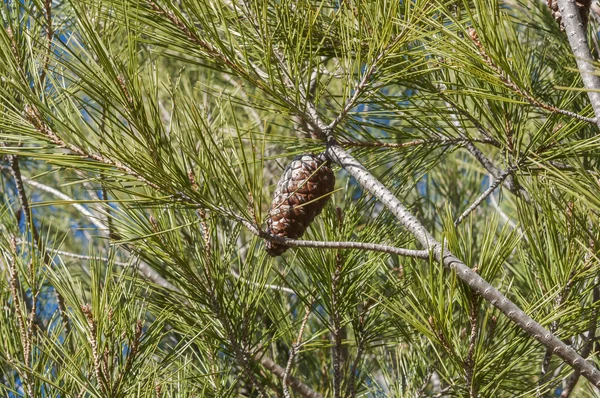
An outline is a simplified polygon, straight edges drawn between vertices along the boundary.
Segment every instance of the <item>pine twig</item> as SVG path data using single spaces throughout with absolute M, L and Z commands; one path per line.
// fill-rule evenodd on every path
M 252 233 L 257 236 L 267 240 L 292 247 L 301 247 L 331 249 L 351 249 L 366 250 L 394 254 L 401 256 L 426 259 L 429 258 L 429 252 L 426 250 L 416 250 L 401 248 L 378 244 L 363 242 L 312 241 L 308 240 L 300 240 L 285 238 L 275 235 L 270 234 L 262 230 L 252 222 L 236 214 L 230 212 L 224 209 L 219 209 L 229 216 L 242 224 Z
M 16 261 L 17 250 L 16 247 L 16 239 L 13 238 L 11 242 L 11 248 L 13 252 L 12 257 L 8 262 L 9 280 L 9 287 L 12 295 L 17 317 L 19 331 L 21 335 L 21 342 L 23 346 L 23 361 L 26 368 L 31 369 L 31 353 L 33 342 L 32 328 L 28 329 L 26 324 L 23 319 L 23 311 L 21 307 L 20 292 L 20 286 L 17 272 Z M 29 397 L 34 398 L 34 380 L 30 379 L 27 369 L 24 373 L 19 372 L 23 382 L 23 387 Z M 31 309 L 35 309 L 34 305 Z
M 306 398 L 323 398 L 321 395 L 305 384 L 293 376 L 289 375 L 287 379 L 287 384 L 294 389 L 297 394 L 301 395 Z M 282 379 L 285 373 L 285 369 L 278 365 L 271 359 L 267 357 L 262 357 L 258 354 L 255 358 L 260 364 L 271 372 L 271 373 Z
M 298 294 L 293 290 L 284 286 L 269 284 L 262 285 L 262 284 L 255 282 L 248 281 L 248 280 L 244 278 L 233 269 L 229 269 L 233 277 L 241 281 L 241 282 L 252 286 L 261 287 L 267 288 L 272 290 L 284 292 L 290 294 Z
M 488 139 L 455 138 L 442 138 L 438 139 L 421 139 L 400 143 L 378 142 L 380 141 L 372 142 L 340 142 L 339 144 L 344 147 L 374 147 L 397 148 L 404 148 L 432 144 L 445 145 L 466 145 L 470 143 L 476 142 L 490 144 L 494 145 L 495 141 Z
M 285 398 L 290 398 L 290 395 L 288 387 L 288 381 L 293 363 L 301 345 L 302 341 L 302 337 L 309 317 L 312 311 L 314 300 L 307 307 L 301 325 L 298 335 L 295 341 L 293 342 L 289 352 L 289 357 L 282 380 L 283 388 L 283 393 Z
M 469 390 L 469 398 L 478 398 L 478 387 L 474 379 L 475 358 L 475 353 L 478 334 L 478 301 L 475 296 L 475 292 L 471 292 L 471 300 L 470 298 L 471 306 L 469 316 L 469 321 L 471 329 L 470 332 L 469 345 L 466 357 L 463 362 L 466 382 Z
M 39 232 L 34 224 L 28 198 L 24 186 L 23 178 L 20 170 L 19 161 L 17 155 L 7 155 L 9 167 L 13 176 L 18 197 L 23 214 L 32 234 L 33 246 L 42 252 L 42 257 L 45 264 L 50 268 L 52 264 L 52 260 L 46 252 L 39 249 L 43 249 L 43 243 L 40 238 Z M 61 317 L 66 336 L 70 335 L 71 327 L 69 321 L 65 304 L 61 295 L 55 290 L 59 312 Z
M 56 189 L 25 177 L 21 176 L 23 183 L 50 194 L 68 202 L 83 215 L 101 231 L 109 233 L 111 229 L 80 204 L 72 198 Z M 178 289 L 146 263 L 141 260 L 137 266 L 138 271 L 149 280 L 162 287 L 170 290 L 177 291 Z M 90 259 L 78 254 L 71 253 L 60 251 L 46 250 L 51 253 L 54 252 L 58 254 L 81 259 Z M 119 262 L 115 262 L 116 265 L 127 266 L 129 263 Z M 108 261 L 108 259 L 94 257 L 94 259 L 99 259 L 102 261 Z M 122 245 L 125 250 L 130 251 L 126 245 Z
M 397 43 L 401 36 L 400 35 L 395 38 L 378 54 L 364 73 L 362 78 L 355 88 L 352 96 L 346 103 L 338 115 L 324 130 L 324 132 L 332 132 L 335 128 L 344 118 L 347 114 L 355 105 L 358 100 L 369 85 L 370 80 L 382 60 L 387 54 Z
M 23 176 L 21 176 L 23 183 L 32 187 L 40 190 L 50 194 L 67 202 L 71 205 L 87 218 L 91 223 L 101 230 L 108 230 L 107 226 L 82 205 L 72 198 L 65 194 L 54 188 Z
M 471 140 L 465 143 L 464 146 L 486 170 L 496 178 L 499 178 L 504 171 L 497 167 L 484 155 L 482 151 L 477 148 L 474 144 L 475 141 Z M 452 110 L 456 110 L 460 112 L 460 108 L 445 95 L 442 90 L 440 94 L 444 100 L 445 106 L 451 113 L 452 122 L 462 138 L 467 138 L 467 136 L 463 129 L 457 116 Z M 508 175 L 504 180 L 503 184 L 507 189 L 515 194 L 521 194 L 526 201 L 528 201 L 529 196 L 527 192 L 517 186 L 512 175 Z M 468 112 L 464 112 L 470 120 L 472 117 Z M 445 89 L 445 85 L 441 85 L 441 89 Z M 489 133 L 485 132 L 485 136 L 489 137 Z M 478 127 L 481 132 L 483 127 Z
M 454 221 L 454 226 L 456 227 L 472 212 L 489 196 L 497 189 L 510 174 L 514 169 L 510 168 L 501 173 L 491 185 Z
M 52 43 L 54 34 L 54 30 L 52 24 L 52 0 L 43 0 L 43 9 L 45 22 L 46 36 L 46 43 L 47 47 L 43 62 L 42 69 L 40 76 L 40 90 L 43 92 L 45 89 L 45 82 L 50 60 L 50 56 L 52 52 Z
M 345 394 L 345 398 L 355 398 L 356 394 L 356 381 L 358 368 L 365 350 L 365 342 L 363 336 L 365 324 L 365 318 L 368 312 L 371 308 L 373 304 L 373 300 L 369 299 L 360 313 L 358 321 L 358 327 L 354 334 L 357 341 L 357 352 L 354 360 L 351 366 Z
M 109 390 L 110 392 L 109 384 L 102 368 L 101 362 L 102 360 L 100 356 L 97 337 L 97 326 L 92 313 L 90 305 L 82 305 L 81 309 L 87 320 L 90 334 L 89 337 L 89 342 L 92 349 L 92 357 L 94 365 L 94 374 L 99 387 L 102 392 L 105 396 Z
M 342 369 L 345 359 L 342 354 L 342 331 L 341 316 L 339 308 L 340 306 L 340 301 L 339 292 L 342 273 L 343 259 L 339 252 L 336 257 L 336 266 L 331 282 L 331 304 L 332 308 L 331 323 L 333 338 L 332 356 L 333 360 L 333 398 L 341 398 L 342 378 Z
M 505 86 L 524 98 L 528 102 L 532 105 L 550 112 L 565 115 L 588 123 L 597 124 L 599 123 L 598 113 L 596 113 L 596 118 L 589 118 L 578 114 L 574 112 L 558 108 L 552 105 L 540 101 L 528 92 L 520 87 L 511 80 L 504 72 L 488 55 L 478 37 L 476 30 L 471 27 L 468 32 L 471 39 L 477 48 L 484 61 L 498 76 Z M 586 49 L 589 55 L 589 50 L 586 42 Z M 566 2 L 571 0 L 562 0 Z M 598 87 L 600 87 L 600 78 L 599 83 Z M 575 6 L 575 2 L 573 2 L 573 6 Z

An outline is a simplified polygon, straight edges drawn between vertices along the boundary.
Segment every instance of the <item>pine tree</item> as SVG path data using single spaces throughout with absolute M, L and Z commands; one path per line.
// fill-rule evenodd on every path
M 0 139 L 2 198 L 0 217 L 0 392 L 8 397 L 429 397 L 600 396 L 600 368 L 597 337 L 600 302 L 600 199 L 599 168 L 600 87 L 597 7 L 589 1 L 493 0 L 336 1 L 328 0 L 8 0 L 0 3 Z

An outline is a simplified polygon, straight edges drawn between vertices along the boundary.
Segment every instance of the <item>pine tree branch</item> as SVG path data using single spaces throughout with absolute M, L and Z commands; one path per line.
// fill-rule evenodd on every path
M 290 395 L 288 387 L 288 380 L 290 376 L 291 369 L 300 346 L 302 342 L 302 337 L 309 317 L 312 311 L 312 307 L 314 302 L 314 299 L 307 307 L 301 325 L 298 335 L 295 341 L 293 342 L 289 352 L 289 357 L 282 380 L 283 388 L 283 393 L 285 398 L 290 398 Z
M 159 286 L 176 292 L 180 290 L 164 278 L 148 265 L 141 260 L 137 269 L 147 278 Z M 307 398 L 322 398 L 321 396 L 293 377 L 289 375 L 288 385 L 292 387 L 296 392 Z M 34 187 L 61 198 L 66 201 L 75 202 L 72 198 L 55 189 L 35 181 Z M 267 369 L 272 370 L 275 375 L 282 377 L 283 375 L 282 368 L 277 365 L 270 358 L 262 357 L 260 361 Z M 75 207 L 93 222 L 97 223 L 98 228 L 105 230 L 108 228 L 82 206 Z M 91 261 L 92 257 L 61 251 L 51 251 L 54 253 Z M 428 253 L 424 251 L 410 250 L 406 250 L 410 254 L 414 254 L 420 256 L 428 257 Z M 296 294 L 290 289 L 277 286 L 280 290 Z M 27 178 L 22 181 L 30 184 L 34 181 Z M 98 258 L 102 261 L 108 261 L 108 258 Z M 269 288 L 274 288 L 274 285 L 268 285 Z M 275 240 L 280 237 L 274 237 Z M 120 265 L 126 263 L 117 263 Z M 74 205 L 78 203 L 70 203 Z
M 83 206 L 72 198 L 56 189 L 25 177 L 21 176 L 22 182 L 26 184 L 50 194 L 70 203 L 69 203 L 82 214 L 92 223 L 103 232 L 108 232 L 109 228 L 100 220 L 96 217 Z M 176 287 L 163 277 L 144 261 L 139 261 L 136 267 L 141 274 L 149 280 L 162 287 L 170 290 L 177 291 Z M 75 258 L 86 259 L 85 256 L 61 251 L 56 251 L 46 248 L 46 251 L 50 253 L 56 253 Z M 123 266 L 126 265 L 130 265 L 129 263 L 115 262 L 115 264 Z M 132 251 L 125 245 L 122 246 L 126 251 Z
M 526 314 L 516 305 L 455 256 L 430 234 L 417 218 L 411 214 L 397 198 L 363 166 L 340 146 L 331 142 L 327 151 L 329 158 L 338 164 L 357 180 L 357 182 L 383 203 L 396 217 L 417 239 L 427 250 L 431 250 L 434 257 L 450 270 L 454 271 L 459 279 L 497 308 L 524 331 L 549 349 L 579 372 L 597 387 L 600 387 L 600 372 L 591 364 L 583 358 L 571 347 L 567 345 Z
M 39 233 L 33 221 L 33 217 L 26 192 L 25 191 L 23 178 L 20 169 L 18 155 L 7 155 L 10 170 L 13 176 L 17 194 L 26 223 L 30 229 L 34 247 L 41 251 L 43 260 L 47 267 L 52 267 L 52 261 L 48 254 L 43 251 L 43 242 L 41 241 Z M 59 312 L 66 336 L 70 334 L 71 328 L 63 298 L 56 289 L 55 291 Z M 40 325 L 44 323 L 40 320 L 36 320 L 36 324 Z M 36 297 L 32 297 L 32 301 L 36 301 Z M 32 303 L 32 308 L 36 305 Z M 37 314 L 32 315 L 37 317 Z
M 46 33 L 46 46 L 47 44 L 46 52 L 44 55 L 44 59 L 40 76 L 40 91 L 43 93 L 45 89 L 45 83 L 52 51 L 52 43 L 54 34 L 54 30 L 52 24 L 52 0 L 43 0 L 43 6 L 44 18 Z
M 567 345 L 526 314 L 520 308 L 501 293 L 450 252 L 444 248 L 386 187 L 367 171 L 368 170 L 336 143 L 331 131 L 321 118 L 313 103 L 306 100 L 308 115 L 311 125 L 316 126 L 325 137 L 328 145 L 327 150 L 328 157 L 343 168 L 356 179 L 358 183 L 378 198 L 417 239 L 424 247 L 431 251 L 436 259 L 444 264 L 447 268 L 456 272 L 457 277 L 498 309 L 528 334 L 546 347 L 551 349 L 562 359 L 578 371 L 598 388 L 600 388 L 600 372 L 591 364 L 575 352 L 573 348 Z M 248 226 L 255 229 L 253 225 Z
M 363 142 L 357 141 L 353 142 L 345 141 L 338 144 L 345 147 L 373 147 L 396 148 L 404 148 L 431 144 L 444 145 L 461 145 L 466 146 L 470 143 L 477 142 L 495 145 L 495 141 L 488 139 L 457 138 L 456 138 L 442 138 L 438 139 L 426 139 L 424 140 L 420 139 L 401 143 L 381 142 L 377 141 L 373 142 Z
M 342 272 L 343 259 L 339 252 L 336 257 L 336 263 L 335 270 L 332 276 L 331 285 L 331 304 L 330 325 L 332 329 L 333 340 L 332 349 L 333 375 L 333 398 L 341 398 L 342 378 L 342 367 L 344 367 L 345 358 L 342 354 L 342 324 L 340 309 L 341 304 L 339 298 L 340 281 Z
M 510 168 L 504 171 L 503 171 L 501 175 L 496 178 L 494 182 L 490 184 L 489 188 L 485 191 L 454 221 L 454 226 L 456 227 L 473 211 L 489 196 L 497 189 L 510 174 L 512 172 L 512 168 Z
M 295 392 L 301 395 L 306 398 L 323 398 L 322 396 L 313 390 L 308 386 L 293 376 L 289 375 L 287 379 L 287 384 L 294 389 Z M 285 374 L 285 369 L 277 364 L 271 359 L 267 357 L 262 357 L 258 355 L 255 358 L 261 365 L 267 369 L 272 373 L 282 379 Z
M 503 174 L 503 170 L 497 168 L 474 144 L 475 141 L 466 141 L 464 146 L 487 171 L 497 179 Z M 452 122 L 462 138 L 467 138 L 467 136 L 454 110 L 460 110 L 443 92 L 446 86 L 442 85 L 440 94 L 444 100 L 445 106 L 451 113 Z M 527 201 L 529 201 L 529 196 L 527 192 L 515 184 L 513 176 L 510 174 L 503 178 L 503 184 L 507 189 L 515 194 L 519 194 Z M 489 134 L 485 132 L 485 136 L 489 138 Z M 482 126 L 478 129 L 482 132 Z
M 585 344 L 581 352 L 582 357 L 586 358 L 591 354 L 596 335 L 597 323 L 599 312 L 598 306 L 596 307 L 593 312 L 585 339 Z M 569 377 L 563 390 L 561 393 L 560 398 L 567 398 L 570 396 L 578 382 L 581 374 L 577 371 L 574 371 Z M 600 278 L 596 277 L 594 280 L 594 286 L 592 290 L 592 306 L 600 301 L 600 286 L 599 288 Z
M 465 380 L 469 390 L 469 398 L 478 398 L 478 385 L 475 379 L 475 367 L 476 363 L 475 354 L 479 332 L 478 326 L 478 322 L 479 300 L 477 300 L 476 294 L 471 290 L 470 301 L 469 321 L 471 329 L 470 332 L 469 344 L 467 354 L 463 362 L 465 374 Z
M 425 259 L 429 258 L 429 252 L 426 250 L 417 250 L 401 248 L 378 244 L 363 242 L 312 241 L 308 240 L 300 240 L 285 238 L 267 233 L 251 222 L 240 216 L 224 210 L 228 215 L 244 225 L 248 230 L 257 236 L 267 240 L 292 247 L 322 248 L 325 249 L 353 249 L 366 250 L 398 255 L 406 257 L 420 258 Z
M 244 283 L 248 285 L 259 287 L 262 287 L 277 291 L 286 292 L 284 293 L 292 294 L 296 295 L 297 293 L 293 290 L 284 286 L 275 285 L 271 284 L 264 284 L 264 285 L 256 282 L 252 282 L 247 280 L 240 275 L 234 270 L 230 269 L 231 274 L 237 279 Z
M 401 36 L 400 35 L 395 38 L 378 54 L 364 73 L 362 78 L 354 89 L 354 93 L 350 99 L 346 103 L 336 118 L 326 127 L 325 131 L 333 131 L 355 105 L 364 92 L 369 86 L 370 81 L 379 64 L 387 54 L 397 43 Z
M 600 127 L 600 78 L 596 73 L 596 69 L 593 64 L 594 61 L 590 52 L 586 38 L 587 37 L 585 27 L 583 23 L 575 0 L 557 0 L 568 41 L 576 60 L 577 65 L 582 78 L 583 84 L 587 91 L 588 96 L 596 117 L 596 123 Z
M 489 56 L 485 50 L 479 39 L 476 30 L 472 28 L 468 32 L 470 37 L 478 49 L 484 61 L 498 76 L 505 86 L 523 98 L 532 105 L 550 112 L 564 115 L 589 123 L 596 124 L 600 123 L 598 118 L 598 114 L 596 114 L 596 118 L 589 118 L 568 110 L 561 109 L 549 104 L 542 102 L 534 97 L 531 93 L 523 89 L 513 82 L 506 74 Z M 590 56 L 591 61 L 591 55 L 587 46 L 587 42 L 585 42 L 586 50 Z M 573 5 L 577 8 L 575 5 L 575 1 L 573 0 Z M 577 11 L 576 15 L 580 15 Z M 585 38 L 585 34 L 581 37 Z
M 69 204 L 71 205 L 87 218 L 88 220 L 98 228 L 103 231 L 107 231 L 108 230 L 107 226 L 96 217 L 88 210 L 82 205 L 76 201 L 72 198 L 56 189 L 49 186 L 30 179 L 24 176 L 21 176 L 23 183 L 30 186 L 50 194 L 65 201 L 70 202 Z
M 11 242 L 12 256 L 7 262 L 8 266 L 9 290 L 13 297 L 13 304 L 15 307 L 18 327 L 20 334 L 23 351 L 23 361 L 25 368 L 25 372 L 18 371 L 23 383 L 24 390 L 29 397 L 34 398 L 34 380 L 29 378 L 29 372 L 31 368 L 31 352 L 33 345 L 33 329 L 28 328 L 23 318 L 23 310 L 21 306 L 20 294 L 22 290 L 19 280 L 16 264 L 17 249 L 16 246 L 16 239 L 13 238 Z M 35 306 L 33 304 L 31 309 L 27 308 L 27 312 L 34 316 Z

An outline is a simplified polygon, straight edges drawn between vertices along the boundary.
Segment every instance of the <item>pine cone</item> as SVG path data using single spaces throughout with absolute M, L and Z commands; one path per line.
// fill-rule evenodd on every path
M 322 159 L 311 154 L 296 156 L 286 168 L 278 183 L 270 209 L 267 224 L 267 232 L 271 234 L 292 239 L 300 238 L 314 219 L 320 213 L 327 202 L 335 184 L 335 178 L 333 172 Z M 272 256 L 278 256 L 284 253 L 289 247 L 267 240 L 266 245 L 267 253 Z

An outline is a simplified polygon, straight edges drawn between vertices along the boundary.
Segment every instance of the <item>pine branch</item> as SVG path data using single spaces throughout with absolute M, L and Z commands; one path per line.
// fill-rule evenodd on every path
M 470 334 L 468 351 L 463 363 L 465 374 L 466 383 L 469 389 L 469 398 L 478 398 L 478 386 L 475 380 L 474 375 L 476 362 L 475 357 L 475 353 L 478 335 L 479 334 L 478 325 L 478 311 L 479 303 L 474 292 L 471 292 L 470 302 L 469 321 L 471 329 Z
M 499 179 L 503 174 L 503 170 L 495 166 L 483 153 L 483 152 L 476 147 L 473 140 L 465 141 L 465 147 L 485 169 L 497 179 Z M 467 136 L 463 129 L 457 116 L 453 111 L 460 109 L 451 100 L 447 98 L 443 92 L 445 90 L 445 86 L 441 85 L 442 89 L 440 93 L 448 110 L 451 112 L 452 123 L 459 132 L 460 136 L 466 140 Z M 515 194 L 519 194 L 527 201 L 529 201 L 529 196 L 527 192 L 516 185 L 513 177 L 510 173 L 504 177 L 502 182 L 507 189 Z M 487 131 L 484 136 L 488 136 Z M 482 127 L 478 128 L 481 132 Z
M 468 32 L 470 37 L 478 49 L 484 61 L 498 76 L 505 86 L 524 98 L 528 102 L 532 105 L 550 112 L 564 115 L 589 123 L 596 124 L 600 123 L 600 119 L 598 119 L 598 113 L 596 118 L 589 118 L 578 114 L 574 112 L 558 108 L 552 105 L 540 101 L 528 92 L 520 87 L 512 81 L 498 65 L 496 65 L 486 52 L 478 37 L 476 30 L 471 27 Z M 586 42 L 586 48 L 589 54 L 589 50 Z M 575 5 L 574 0 L 572 5 Z M 598 81 L 600 84 L 600 79 Z
M 288 381 L 293 363 L 298 352 L 300 346 L 302 342 L 302 337 L 309 317 L 312 311 L 313 300 L 307 307 L 301 325 L 298 335 L 295 341 L 293 342 L 289 352 L 289 357 L 282 380 L 283 388 L 283 393 L 285 398 L 290 398 L 290 395 L 288 387 Z
M 16 310 L 17 322 L 23 349 L 23 360 L 26 370 L 18 373 L 22 379 L 24 390 L 29 397 L 34 398 L 34 380 L 29 377 L 29 370 L 31 367 L 31 352 L 33 344 L 33 329 L 28 329 L 23 317 L 23 310 L 21 306 L 20 294 L 22 290 L 19 281 L 16 264 L 17 249 L 16 248 L 16 241 L 14 237 L 11 243 L 12 257 L 8 262 L 8 273 L 9 289 L 13 297 L 13 302 Z M 32 310 L 36 307 L 32 305 Z
M 54 33 L 52 22 L 52 0 L 43 0 L 43 6 L 46 34 L 46 45 L 47 47 L 46 52 L 44 55 L 44 59 L 40 76 L 40 92 L 44 93 L 45 87 L 46 76 L 47 74 L 50 60 L 50 56 L 52 51 L 52 44 Z
M 7 155 L 9 167 L 12 173 L 16 188 L 17 194 L 26 223 L 30 227 L 34 247 L 41 251 L 43 260 L 47 267 L 52 267 L 52 260 L 49 256 L 43 249 L 43 242 L 41 241 L 39 233 L 32 219 L 32 214 L 27 195 L 25 191 L 23 179 L 20 169 L 18 158 L 16 155 Z M 71 328 L 64 301 L 61 295 L 55 290 L 59 312 L 66 336 L 70 334 Z M 39 319 L 36 324 L 43 324 Z M 36 306 L 32 303 L 32 307 Z M 36 299 L 34 296 L 32 300 Z M 35 313 L 34 316 L 38 317 Z
M 461 145 L 466 146 L 470 143 L 476 142 L 495 145 L 495 141 L 490 139 L 480 139 L 468 138 L 442 138 L 438 139 L 416 140 L 406 142 L 398 143 L 381 142 L 377 141 L 373 142 L 361 142 L 357 141 L 353 142 L 345 141 L 338 144 L 345 147 L 373 147 L 396 148 L 404 148 L 432 144 L 445 145 Z
M 510 174 L 514 169 L 510 168 L 504 171 L 503 171 L 501 175 L 496 178 L 494 182 L 490 184 L 489 188 L 478 197 L 454 222 L 454 226 L 456 227 L 473 211 L 489 196 L 497 189 Z
M 354 89 L 354 93 L 350 99 L 346 103 L 338 115 L 324 130 L 332 132 L 348 113 L 355 105 L 364 92 L 369 86 L 370 80 L 376 71 L 379 64 L 396 44 L 402 35 L 398 35 L 378 54 L 364 73 L 362 78 Z
M 110 229 L 103 222 L 96 217 L 83 206 L 72 198 L 56 189 L 23 176 L 21 176 L 22 182 L 59 198 L 69 203 L 98 228 L 102 231 L 108 233 Z M 141 274 L 149 280 L 160 286 L 169 290 L 175 291 L 179 290 L 176 287 L 163 277 L 144 261 L 139 261 L 136 267 Z M 60 254 L 74 258 L 85 259 L 82 255 L 60 251 L 56 251 L 46 248 L 46 252 Z M 129 266 L 129 263 L 119 262 L 114 263 L 122 266 Z M 121 245 L 126 250 L 131 251 L 127 245 Z
M 336 265 L 335 270 L 332 276 L 331 285 L 331 324 L 333 339 L 332 351 L 333 373 L 333 398 L 341 398 L 342 378 L 342 368 L 346 359 L 342 354 L 342 321 L 339 307 L 341 306 L 339 297 L 340 293 L 340 282 L 342 271 L 343 259 L 339 252 L 336 257 Z
M 434 257 L 450 270 L 454 271 L 459 279 L 497 308 L 524 331 L 552 351 L 579 372 L 597 387 L 600 387 L 600 373 L 594 366 L 578 355 L 574 349 L 564 343 L 545 328 L 526 314 L 516 305 L 450 252 L 427 231 L 417 218 L 413 216 L 395 196 L 372 175 L 354 158 L 338 145 L 333 143 L 328 146 L 328 157 L 338 164 L 357 180 L 359 184 L 380 200 L 417 239 L 424 247 L 432 252 Z
M 294 389 L 295 392 L 301 395 L 306 398 L 323 398 L 322 396 L 313 390 L 308 386 L 293 376 L 289 375 L 287 379 L 287 384 Z M 270 358 L 258 355 L 254 358 L 261 363 L 261 365 L 267 369 L 272 373 L 282 379 L 285 374 L 285 369 L 278 365 Z
M 596 122 L 600 127 L 600 78 L 596 73 L 596 69 L 594 66 L 594 61 L 588 46 L 586 31 L 583 23 L 575 0 L 557 0 L 568 41 L 576 60 L 576 62 L 593 109 L 596 117 Z
M 252 282 L 247 280 L 240 275 L 234 270 L 230 269 L 231 274 L 237 279 L 244 283 L 249 285 L 258 287 L 262 287 L 274 290 L 296 295 L 297 293 L 292 289 L 288 288 L 284 286 L 269 284 L 264 284 L 264 285 L 256 282 Z
M 591 354 L 593 345 L 594 345 L 596 335 L 597 323 L 599 312 L 598 306 L 594 310 L 590 321 L 584 346 L 581 352 L 582 357 L 586 358 Z M 560 398 L 567 398 L 570 396 L 578 382 L 581 374 L 577 371 L 574 371 L 569 377 L 563 390 L 561 393 Z M 592 305 L 597 304 L 600 300 L 600 287 L 598 286 L 600 282 L 600 278 L 596 277 L 593 282 L 594 286 L 592 290 Z

